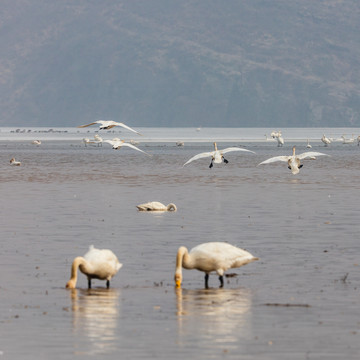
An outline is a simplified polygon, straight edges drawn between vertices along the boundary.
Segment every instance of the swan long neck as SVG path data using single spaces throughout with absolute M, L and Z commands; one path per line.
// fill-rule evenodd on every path
M 216 142 L 214 142 L 214 147 L 215 151 L 218 151 Z
M 292 157 L 293 156 L 295 156 L 295 151 L 296 147 L 294 145 L 292 149 L 293 151 Z
M 186 267 L 189 261 L 189 256 L 188 251 L 186 247 L 179 247 L 177 254 L 176 261 L 175 278 L 174 276 L 176 287 L 179 288 L 181 287 L 182 279 L 182 266 Z
M 76 288 L 78 268 L 80 267 L 80 269 L 83 273 L 87 273 L 88 262 L 82 257 L 76 257 L 73 262 L 71 268 L 71 275 L 70 279 L 66 285 L 67 288 Z

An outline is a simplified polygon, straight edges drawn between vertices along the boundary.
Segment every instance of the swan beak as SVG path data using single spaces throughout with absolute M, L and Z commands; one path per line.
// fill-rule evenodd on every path
M 177 288 L 181 288 L 181 280 L 177 280 L 175 281 L 176 287 Z
M 75 285 L 73 281 L 68 281 L 67 285 L 66 283 L 66 288 L 70 289 L 74 289 L 76 285 Z

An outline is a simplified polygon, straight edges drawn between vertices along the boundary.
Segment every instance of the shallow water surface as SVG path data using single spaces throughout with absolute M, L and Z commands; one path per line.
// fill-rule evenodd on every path
M 359 262 L 360 244 L 358 239 L 360 211 L 358 203 L 360 170 L 359 147 L 336 144 L 328 148 L 315 143 L 312 150 L 325 152 L 331 156 L 305 161 L 299 175 L 293 176 L 284 163 L 255 166 L 269 157 L 291 153 L 291 143 L 279 149 L 272 143 L 241 143 L 256 154 L 228 154 L 229 163 L 208 168 L 211 159 L 204 159 L 182 166 L 192 155 L 211 150 L 211 143 L 191 143 L 179 148 L 171 144 L 152 143 L 138 146 L 153 156 L 149 157 L 128 149 L 114 151 L 109 147 L 86 147 L 74 141 L 45 142 L 38 148 L 26 142 L 4 142 L 0 144 L 1 217 L 0 306 L 0 357 L 7 359 L 68 359 L 88 357 L 146 359 L 150 358 L 233 359 L 358 359 L 360 354 Z M 211 275 L 208 290 L 204 289 L 204 273 L 183 270 L 183 289 L 175 289 L 173 280 L 177 248 L 182 245 L 189 248 L 208 241 L 225 241 L 244 248 L 261 260 L 227 272 L 233 276 L 225 278 L 225 287 L 220 290 L 217 276 Z M 111 248 L 124 265 L 106 290 L 104 281 L 93 280 L 93 289 L 88 290 L 86 277 L 80 273 L 76 290 L 65 290 L 73 257 L 85 254 L 91 244 L 99 248 Z M 135 205 L 148 201 L 175 202 L 178 212 L 164 213 L 138 212 Z M 11 167 L 8 163 L 13 156 L 22 161 L 22 167 Z M 298 145 L 298 152 L 306 151 L 305 145 Z M 218 143 L 219 149 L 229 145 Z

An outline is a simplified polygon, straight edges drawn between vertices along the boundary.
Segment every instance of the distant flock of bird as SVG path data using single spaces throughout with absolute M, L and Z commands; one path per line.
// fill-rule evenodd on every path
M 205 273 L 205 288 L 209 288 L 208 281 L 210 272 L 215 272 L 219 275 L 220 287 L 224 287 L 224 272 L 231 268 L 237 268 L 259 259 L 247 251 L 224 242 L 209 242 L 198 245 L 190 250 L 183 246 L 179 248 L 177 253 L 174 279 L 176 287 L 181 287 L 182 281 L 182 268 L 189 269 L 196 269 Z M 115 254 L 109 249 L 97 249 L 90 245 L 89 251 L 83 256 L 76 257 L 72 262 L 70 279 L 65 286 L 71 289 L 76 288 L 78 268 L 88 278 L 88 288 L 91 288 L 92 279 L 106 280 L 106 287 L 110 288 L 110 281 L 122 266 Z M 323 156 L 328 154 L 310 151 L 297 155 L 293 146 L 292 155 L 273 157 L 262 162 L 259 165 L 277 162 L 286 162 L 292 174 L 298 174 L 302 165 L 300 161 L 307 158 L 314 159 L 318 156 Z M 198 154 L 189 159 L 183 166 L 202 158 L 211 157 L 209 168 L 213 168 L 213 164 L 228 163 L 224 156 L 227 152 L 239 151 L 253 153 L 253 151 L 237 147 L 231 147 L 219 150 L 215 141 L 214 150 Z M 159 202 L 150 202 L 137 205 L 138 211 L 177 211 L 177 206 L 172 203 L 165 205 Z M 82 128 L 96 124 L 100 125 L 100 130 L 104 130 L 119 126 L 140 135 L 137 131 L 122 123 L 111 121 L 100 120 L 87 124 L 78 127 Z M 116 150 L 126 146 L 149 155 L 132 144 L 119 139 L 104 140 Z M 284 145 L 284 140 L 280 131 L 271 132 L 271 138 L 277 140 L 279 148 Z M 103 141 L 99 134 L 95 135 L 94 140 L 84 139 L 84 145 L 94 143 L 100 145 Z M 321 140 L 327 146 L 332 142 L 324 134 Z M 11 165 L 20 166 L 20 162 L 13 158 L 9 161 Z M 36 140 L 32 143 L 39 146 L 42 141 Z M 312 148 L 308 140 L 306 148 Z M 351 141 L 343 136 L 343 141 Z M 360 140 L 360 135 L 357 139 L 359 146 Z

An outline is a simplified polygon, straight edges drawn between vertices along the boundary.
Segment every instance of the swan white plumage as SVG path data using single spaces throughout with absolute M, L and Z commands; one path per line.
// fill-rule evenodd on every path
M 307 146 L 305 147 L 310 148 L 312 148 L 312 146 L 309 142 L 309 139 L 307 139 Z
M 119 126 L 125 128 L 130 131 L 137 133 L 138 135 L 142 135 L 137 131 L 131 128 L 123 123 L 117 122 L 110 120 L 100 120 L 87 124 L 78 126 L 78 128 L 82 128 L 97 124 L 100 124 L 99 130 L 105 130 L 110 129 L 116 126 Z
M 118 271 L 122 266 L 115 254 L 111 250 L 105 249 L 97 249 L 91 245 L 88 252 L 82 257 L 81 256 L 74 258 L 71 269 L 71 276 L 70 280 L 66 283 L 66 288 L 70 288 L 72 289 L 76 287 L 77 279 L 77 271 L 79 268 L 81 272 L 87 276 L 88 280 L 88 288 L 91 289 L 91 280 L 94 279 L 106 280 L 106 285 L 109 289 L 111 279 Z
M 12 158 L 10 161 L 10 165 L 16 166 L 20 166 L 21 164 L 21 162 L 15 160 L 15 158 Z
M 182 268 L 189 269 L 196 269 L 205 272 L 205 288 L 208 288 L 208 282 L 209 274 L 214 271 L 219 275 L 220 287 L 223 287 L 224 283 L 223 278 L 225 271 L 231 268 L 237 268 L 259 259 L 247 251 L 227 243 L 223 242 L 210 242 L 201 244 L 193 248 L 192 248 L 189 253 L 187 248 L 183 246 L 178 249 L 176 260 L 175 276 L 174 277 L 176 287 L 181 287 L 182 279 Z
M 331 144 L 331 140 L 325 136 L 325 135 L 324 133 L 321 139 L 321 140 L 324 144 L 324 146 L 329 146 L 327 145 Z
M 33 144 L 38 146 L 41 145 L 41 141 L 39 140 L 36 140 L 32 141 L 32 145 Z
M 278 143 L 278 147 L 282 147 L 284 144 L 284 140 L 282 136 L 281 135 L 281 131 L 280 134 L 277 138 L 276 136 L 276 139 Z
M 123 140 L 117 139 L 119 138 L 115 138 L 112 140 L 105 140 L 104 142 L 108 143 L 113 146 L 111 147 L 116 150 L 122 149 L 121 148 L 122 146 L 126 146 L 138 151 L 139 151 L 149 156 L 151 156 L 151 155 L 133 145 L 129 143 L 127 143 Z
M 135 206 L 137 207 L 139 211 L 176 211 L 177 209 L 176 205 L 172 203 L 168 204 L 167 206 L 159 202 L 153 201 L 155 202 L 150 202 L 142 204 Z
M 279 156 L 273 157 L 262 162 L 259 165 L 267 164 L 280 161 L 288 163 L 288 167 L 294 175 L 299 173 L 301 167 L 304 166 L 299 161 L 308 158 L 314 159 L 314 157 L 323 155 L 327 156 L 328 155 L 323 153 L 317 152 L 307 152 L 297 155 L 295 153 L 295 146 L 293 146 L 293 154 L 289 156 Z
M 227 164 L 228 162 L 229 161 L 224 158 L 223 154 L 233 151 L 239 151 L 250 152 L 255 154 L 254 152 L 246 149 L 236 147 L 232 147 L 226 148 L 222 150 L 218 150 L 216 142 L 213 142 L 215 151 L 201 153 L 196 155 L 188 160 L 183 166 L 187 165 L 188 164 L 193 161 L 201 158 L 210 157 L 212 158 L 209 168 L 213 168 L 213 163 L 221 163 L 222 161 Z
M 346 138 L 345 135 L 343 135 L 341 136 L 342 140 L 342 143 L 345 144 L 353 144 L 355 140 L 355 138 L 354 137 L 350 138 Z

